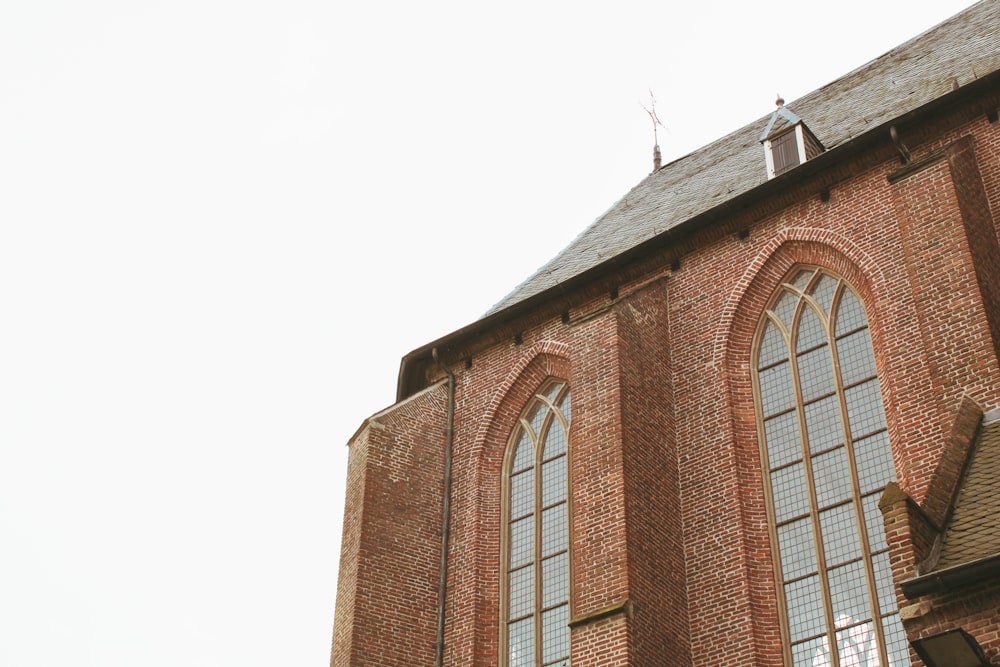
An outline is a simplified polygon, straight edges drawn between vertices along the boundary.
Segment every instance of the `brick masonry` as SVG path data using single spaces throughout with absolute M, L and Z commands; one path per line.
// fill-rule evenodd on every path
M 567 380 L 572 388 L 571 470 L 572 562 L 571 580 L 572 660 L 574 667 L 626 665 L 775 666 L 783 664 L 750 367 L 753 337 L 764 307 L 780 281 L 802 264 L 823 266 L 845 277 L 858 292 L 868 313 L 898 483 L 883 500 L 896 584 L 912 575 L 933 540 L 933 518 L 941 516 L 940 481 L 955 468 L 956 423 L 972 404 L 978 412 L 1000 407 L 1000 215 L 1000 125 L 983 114 L 959 110 L 922 129 L 907 167 L 885 146 L 838 166 L 839 179 L 823 197 L 809 182 L 784 196 L 780 210 L 744 212 L 692 234 L 637 278 L 630 272 L 611 290 L 525 317 L 518 334 L 491 344 L 450 347 L 443 356 L 457 377 L 453 496 L 444 665 L 498 665 L 502 467 L 507 440 L 532 393 L 550 376 Z M 446 393 L 442 382 L 370 419 L 352 440 L 332 665 L 433 665 Z M 960 624 L 1000 663 L 1000 588 L 995 584 L 938 596 L 921 607 L 899 596 L 911 638 Z

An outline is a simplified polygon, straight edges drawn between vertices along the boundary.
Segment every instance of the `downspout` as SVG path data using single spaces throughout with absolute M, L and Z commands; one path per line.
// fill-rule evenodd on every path
M 445 373 L 448 379 L 447 425 L 446 430 L 443 502 L 437 609 L 436 663 L 436 667 L 443 667 L 444 651 L 445 609 L 446 603 L 448 560 L 448 551 L 450 536 L 450 514 L 452 475 L 452 452 L 454 436 L 455 392 L 455 377 L 448 367 L 443 364 L 439 358 L 436 346 L 431 353 L 433 359 Z

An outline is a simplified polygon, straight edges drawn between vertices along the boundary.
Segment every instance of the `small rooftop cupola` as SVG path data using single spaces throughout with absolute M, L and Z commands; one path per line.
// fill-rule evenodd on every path
M 818 155 L 824 151 L 823 146 L 799 117 L 784 106 L 784 101 L 779 95 L 776 101 L 777 108 L 772 115 L 760 138 L 764 148 L 768 179 L 773 178 Z

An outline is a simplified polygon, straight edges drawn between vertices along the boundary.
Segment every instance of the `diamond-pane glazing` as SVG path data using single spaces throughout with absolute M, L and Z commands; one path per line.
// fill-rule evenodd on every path
M 769 467 L 773 469 L 795 461 L 802 458 L 802 446 L 799 433 L 798 415 L 796 411 L 791 411 L 764 421 Z
M 763 414 L 768 417 L 792 408 L 795 404 L 795 397 L 794 388 L 791 381 L 791 370 L 789 362 L 785 361 L 773 367 L 764 370 L 759 373 L 759 380 Z
M 561 411 L 568 424 L 571 419 L 571 403 L 570 394 L 567 392 L 563 397 L 562 401 L 559 405 Z

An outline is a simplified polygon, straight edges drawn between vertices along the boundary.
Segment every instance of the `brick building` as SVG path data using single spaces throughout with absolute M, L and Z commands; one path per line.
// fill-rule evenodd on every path
M 1000 0 L 986 0 L 838 80 L 682 158 L 656 169 L 542 269 L 479 320 L 403 357 L 396 404 L 366 420 L 352 437 L 332 666 L 712 665 L 850 667 L 959 664 L 958 643 L 1000 665 L 1000 218 Z

